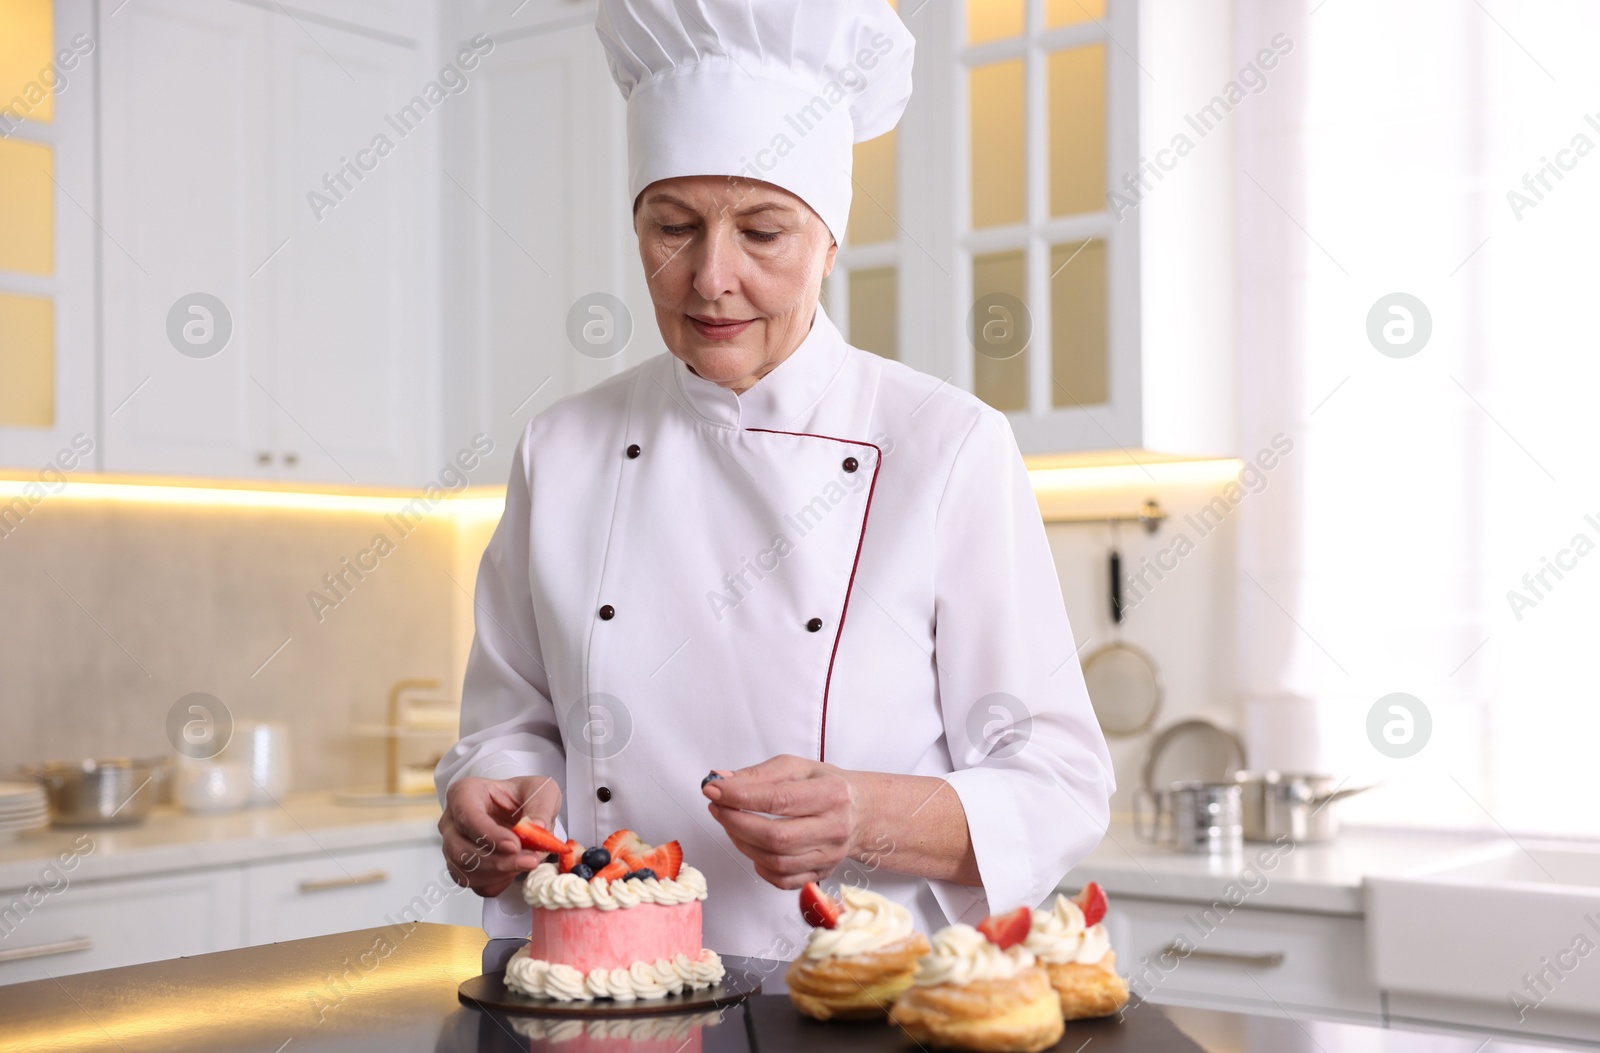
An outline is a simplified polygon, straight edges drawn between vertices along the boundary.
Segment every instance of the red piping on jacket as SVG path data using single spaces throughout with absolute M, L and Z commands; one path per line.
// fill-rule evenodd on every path
M 872 447 L 877 454 L 861 525 L 861 530 L 841 611 L 825 680 L 818 751 L 819 761 L 825 761 L 826 721 L 831 679 L 850 598 L 858 568 L 875 487 L 882 460 L 882 449 L 874 443 L 811 433 L 801 433 L 761 428 L 749 428 L 745 431 L 824 439 L 847 445 Z

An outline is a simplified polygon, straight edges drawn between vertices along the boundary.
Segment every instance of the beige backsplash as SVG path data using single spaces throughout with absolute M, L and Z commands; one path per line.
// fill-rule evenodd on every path
M 6 600 L 0 637 L 0 697 L 7 732 L 0 736 L 0 778 L 28 760 L 171 753 L 164 725 L 173 703 L 192 691 L 222 699 L 237 719 L 284 720 L 291 728 L 297 791 L 378 784 L 383 771 L 381 747 L 351 734 L 353 724 L 382 721 L 387 687 L 398 678 L 437 677 L 456 695 L 472 634 L 471 588 L 493 521 L 430 518 L 405 537 L 320 622 L 307 596 L 381 532 L 396 533 L 378 514 L 173 507 L 63 501 L 44 504 L 0 544 L 0 579 Z M 1230 519 L 1202 540 L 1184 519 L 1218 492 L 1217 484 L 1165 482 L 1095 492 L 1081 497 L 1083 509 L 1135 508 L 1147 497 L 1158 497 L 1173 518 L 1155 536 L 1125 525 L 1119 535 L 1129 575 L 1186 529 L 1196 546 L 1129 616 L 1121 634 L 1155 656 L 1167 689 L 1159 724 L 1192 715 L 1237 725 L 1233 688 L 1233 596 L 1235 524 Z M 1087 654 L 1113 637 L 1106 599 L 1106 527 L 1052 524 L 1048 530 L 1077 640 Z M 1148 736 L 1111 742 L 1119 783 L 1115 808 L 1126 811 Z
M 47 501 L 0 544 L 0 574 L 5 600 L 0 646 L 0 685 L 7 732 L 0 736 L 0 778 L 29 761 L 100 756 L 172 754 L 165 729 L 168 711 L 186 693 L 203 692 L 221 699 L 237 720 L 279 720 L 290 725 L 297 790 L 333 789 L 382 780 L 382 747 L 351 735 L 352 724 L 383 720 L 388 684 L 402 677 L 456 678 L 456 646 L 451 637 L 461 594 L 445 570 L 455 571 L 455 525 L 445 518 L 428 519 L 402 538 L 376 514 Z M 306 594 L 327 589 L 321 579 L 371 544 L 380 530 L 394 538 L 396 547 L 333 608 L 315 612 Z

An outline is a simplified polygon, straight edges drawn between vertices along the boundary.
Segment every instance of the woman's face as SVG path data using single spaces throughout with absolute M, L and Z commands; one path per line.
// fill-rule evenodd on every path
M 799 345 L 809 331 L 823 278 L 831 271 L 837 248 L 824 222 L 798 197 L 771 184 L 727 176 L 693 176 L 656 181 L 642 192 L 635 215 L 635 229 L 659 328 L 670 351 L 703 378 L 741 394 L 782 361 Z

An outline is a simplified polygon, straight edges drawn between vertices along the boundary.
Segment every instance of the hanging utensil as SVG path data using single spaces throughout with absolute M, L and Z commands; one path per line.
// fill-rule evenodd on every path
M 1125 615 L 1122 594 L 1121 560 L 1115 519 L 1109 519 L 1111 541 L 1108 562 L 1109 580 L 1108 593 L 1114 640 L 1085 657 L 1082 667 L 1091 702 L 1103 732 L 1109 736 L 1129 736 L 1141 733 L 1153 724 L 1162 703 L 1163 687 L 1153 659 L 1143 650 L 1122 640 L 1117 630 Z
M 1122 578 L 1117 519 L 1108 520 L 1110 539 L 1109 566 L 1109 591 L 1111 616 L 1114 625 L 1120 625 L 1123 620 L 1124 614 L 1122 595 Z
M 1238 736 L 1208 720 L 1193 718 L 1176 722 L 1161 730 L 1151 742 L 1142 773 L 1142 788 L 1152 795 L 1176 782 L 1198 781 L 1211 783 L 1232 782 L 1236 773 L 1246 767 L 1246 750 Z
M 1119 640 L 1099 648 L 1084 659 L 1083 673 L 1093 707 L 1103 732 L 1108 736 L 1123 737 L 1139 734 L 1149 729 L 1159 712 L 1163 697 L 1163 685 L 1153 660 L 1145 651 Z

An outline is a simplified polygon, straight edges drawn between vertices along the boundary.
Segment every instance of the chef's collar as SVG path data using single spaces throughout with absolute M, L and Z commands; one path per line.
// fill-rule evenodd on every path
M 810 330 L 797 348 L 788 357 L 741 395 L 694 374 L 681 359 L 673 357 L 673 371 L 685 404 L 694 413 L 714 424 L 735 428 L 765 428 L 785 431 L 808 415 L 835 378 L 846 357 L 846 342 L 818 303 Z

